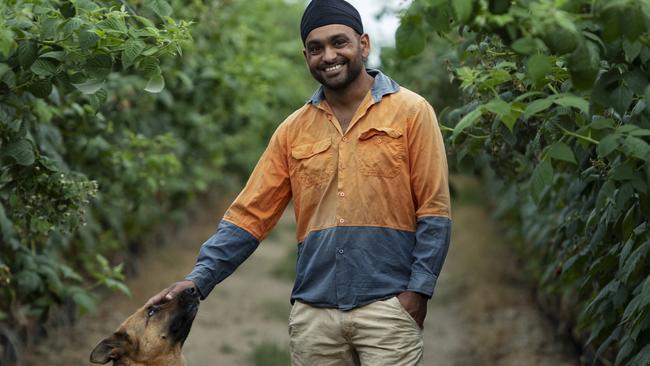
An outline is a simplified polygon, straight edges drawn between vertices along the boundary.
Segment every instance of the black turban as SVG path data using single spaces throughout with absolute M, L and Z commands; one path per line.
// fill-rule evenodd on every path
M 314 29 L 323 26 L 333 24 L 342 24 L 350 27 L 359 34 L 363 34 L 363 27 L 360 15 L 356 9 L 350 4 L 343 0 L 312 0 L 303 14 L 300 26 L 301 37 L 304 44 L 309 33 Z

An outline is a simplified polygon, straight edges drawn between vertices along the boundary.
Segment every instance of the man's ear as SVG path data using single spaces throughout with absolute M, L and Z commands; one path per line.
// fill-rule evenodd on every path
M 129 343 L 128 334 L 120 332 L 115 332 L 109 337 L 103 340 L 95 347 L 90 356 L 90 363 L 105 364 L 112 360 L 117 360 L 125 354 Z
M 369 56 L 371 48 L 369 35 L 366 32 L 359 37 L 360 46 L 362 51 L 362 55 L 365 59 Z

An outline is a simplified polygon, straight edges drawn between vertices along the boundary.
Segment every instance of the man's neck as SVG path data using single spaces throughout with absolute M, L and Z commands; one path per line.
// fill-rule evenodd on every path
M 334 90 L 324 87 L 323 90 L 325 98 L 332 108 L 339 109 L 344 109 L 355 108 L 359 105 L 373 85 L 374 78 L 364 69 L 357 79 L 347 87 L 344 89 Z

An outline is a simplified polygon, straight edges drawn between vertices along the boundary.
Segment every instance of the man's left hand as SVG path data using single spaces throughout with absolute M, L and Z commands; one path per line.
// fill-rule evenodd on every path
M 416 322 L 420 328 L 423 328 L 423 323 L 425 319 L 427 311 L 427 298 L 423 295 L 419 293 L 410 291 L 401 292 L 397 297 L 402 306 L 411 316 Z

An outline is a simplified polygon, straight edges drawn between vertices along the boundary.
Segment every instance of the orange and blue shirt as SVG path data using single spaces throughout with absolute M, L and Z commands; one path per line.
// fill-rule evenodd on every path
M 195 268 L 186 278 L 194 281 L 203 297 L 207 296 L 217 284 L 231 274 L 257 247 L 277 222 L 289 202 L 293 200 L 297 229 L 298 252 L 295 281 L 291 296 L 291 302 L 298 300 L 316 306 L 347 310 L 406 291 L 415 291 L 431 297 L 449 247 L 451 227 L 447 161 L 443 141 L 434 110 L 424 98 L 402 87 L 378 70 L 367 70 L 374 78 L 373 85 L 352 118 L 347 131 L 343 131 L 324 95 L 322 88 L 318 89 L 307 104 L 293 113 L 278 127 L 244 188 L 226 212 L 216 233 L 202 245 Z

